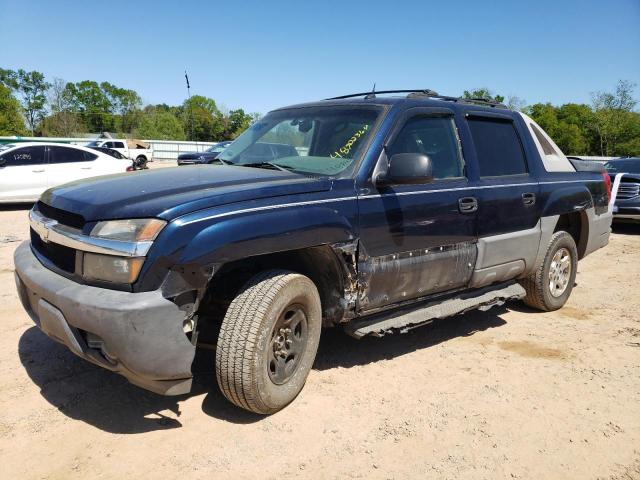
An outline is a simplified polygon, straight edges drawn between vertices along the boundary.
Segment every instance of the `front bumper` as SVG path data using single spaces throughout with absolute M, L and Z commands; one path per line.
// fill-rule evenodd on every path
M 196 350 L 183 331 L 183 322 L 185 315 L 175 304 L 163 297 L 159 291 L 135 293 L 117 291 L 79 284 L 53 272 L 42 265 L 31 250 L 29 242 L 23 242 L 16 250 L 14 255 L 16 284 L 20 298 L 24 307 L 41 330 L 51 338 L 65 345 L 75 354 L 97 365 L 123 375 L 133 384 L 163 395 L 176 395 L 190 392 L 192 380 L 191 366 Z

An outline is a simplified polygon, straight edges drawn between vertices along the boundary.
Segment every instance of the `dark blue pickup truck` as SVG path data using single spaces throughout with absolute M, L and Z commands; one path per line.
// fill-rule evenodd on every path
M 539 310 L 562 308 L 574 286 L 578 260 L 608 243 L 611 222 L 609 177 L 597 168 L 574 167 L 542 129 L 526 116 L 490 102 L 442 96 L 428 89 L 353 95 L 275 110 L 258 121 L 221 153 L 219 166 L 173 168 L 97 178 L 49 189 L 30 212 L 31 240 L 19 246 L 15 254 L 16 284 L 23 304 L 41 330 L 85 359 L 125 376 L 134 384 L 162 394 L 181 394 L 191 390 L 193 358 L 197 347 L 215 345 L 217 381 L 223 393 L 234 404 L 254 412 L 271 413 L 283 408 L 298 395 L 314 362 L 322 327 L 340 327 L 355 337 L 405 331 L 440 318 L 517 299 Z M 260 144 L 290 145 L 285 157 L 259 156 Z

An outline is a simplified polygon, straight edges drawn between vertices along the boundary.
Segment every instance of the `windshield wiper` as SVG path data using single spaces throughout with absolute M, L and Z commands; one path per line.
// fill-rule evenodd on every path
M 291 169 L 285 167 L 271 162 L 256 162 L 252 163 L 246 163 L 242 164 L 242 162 L 234 165 L 240 166 L 256 168 L 264 168 L 277 169 L 277 170 L 289 172 Z

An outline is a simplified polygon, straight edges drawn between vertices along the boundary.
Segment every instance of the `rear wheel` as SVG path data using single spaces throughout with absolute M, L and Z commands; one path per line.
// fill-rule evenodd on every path
M 243 288 L 229 306 L 221 327 L 216 347 L 216 374 L 218 383 L 225 397 L 238 406 L 253 412 L 264 414 L 274 413 L 292 402 L 303 387 L 316 355 L 321 331 L 321 311 L 320 298 L 316 287 L 310 279 L 302 275 L 282 270 L 270 270 L 254 276 Z
M 145 156 L 141 155 L 136 158 L 136 163 L 140 169 L 147 169 L 147 159 Z
M 557 310 L 565 304 L 571 293 L 576 278 L 578 256 L 575 241 L 568 232 L 560 231 L 553 235 L 547 249 L 543 263 L 530 277 L 519 281 L 526 291 L 524 303 L 534 308 L 545 311 Z

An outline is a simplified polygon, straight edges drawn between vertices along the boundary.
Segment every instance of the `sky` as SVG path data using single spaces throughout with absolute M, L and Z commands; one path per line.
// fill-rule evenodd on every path
M 515 95 L 530 103 L 590 102 L 591 91 L 612 91 L 620 78 L 638 83 L 636 98 L 640 97 L 640 0 L 436 1 L 331 1 L 212 1 L 66 1 L 0 0 L 0 68 L 39 70 L 50 80 L 55 77 L 74 82 L 84 80 L 106 81 L 138 92 L 145 103 L 181 104 L 187 96 L 184 71 L 188 71 L 192 94 L 209 96 L 228 109 L 242 108 L 248 112 L 264 113 L 281 106 L 367 90 L 375 84 L 377 89 L 431 89 L 445 95 L 460 95 L 465 90 L 484 86 L 507 97 Z

